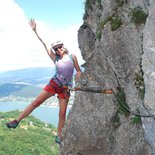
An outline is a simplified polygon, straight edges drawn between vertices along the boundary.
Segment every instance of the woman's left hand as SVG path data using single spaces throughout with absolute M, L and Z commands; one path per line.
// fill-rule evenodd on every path
M 36 32 L 36 23 L 34 19 L 30 19 L 29 21 L 30 27 L 31 25 L 32 30 Z
M 80 71 L 78 71 L 75 76 L 75 81 L 77 82 L 81 76 L 82 72 Z

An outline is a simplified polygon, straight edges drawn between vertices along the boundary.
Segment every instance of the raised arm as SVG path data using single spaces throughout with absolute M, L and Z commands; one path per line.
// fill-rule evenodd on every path
M 45 49 L 52 60 L 55 61 L 55 57 L 56 57 L 55 53 L 52 52 L 50 48 L 48 48 L 44 41 L 41 39 L 37 32 L 36 25 L 36 23 L 34 19 L 30 19 L 29 22 L 30 25 L 32 29 L 35 33 L 37 37 L 41 42 L 44 46 L 45 48 Z

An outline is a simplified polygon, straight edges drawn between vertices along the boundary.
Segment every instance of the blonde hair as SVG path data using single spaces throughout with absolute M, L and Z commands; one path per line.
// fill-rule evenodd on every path
M 63 47 L 65 49 L 65 53 L 68 54 L 69 54 L 69 52 L 67 48 Z

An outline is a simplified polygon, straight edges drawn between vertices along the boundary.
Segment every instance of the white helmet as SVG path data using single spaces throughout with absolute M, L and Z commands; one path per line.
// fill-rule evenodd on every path
M 63 42 L 59 41 L 57 41 L 51 44 L 52 49 L 53 49 L 63 46 Z

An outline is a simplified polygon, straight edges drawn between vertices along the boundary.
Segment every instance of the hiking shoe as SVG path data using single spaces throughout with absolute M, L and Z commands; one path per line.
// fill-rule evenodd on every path
M 56 136 L 55 141 L 57 143 L 60 145 L 61 145 L 61 140 L 60 136 Z
M 13 120 L 13 121 L 6 123 L 6 126 L 9 128 L 14 128 L 14 129 L 18 126 L 19 122 L 16 121 L 18 120 Z

